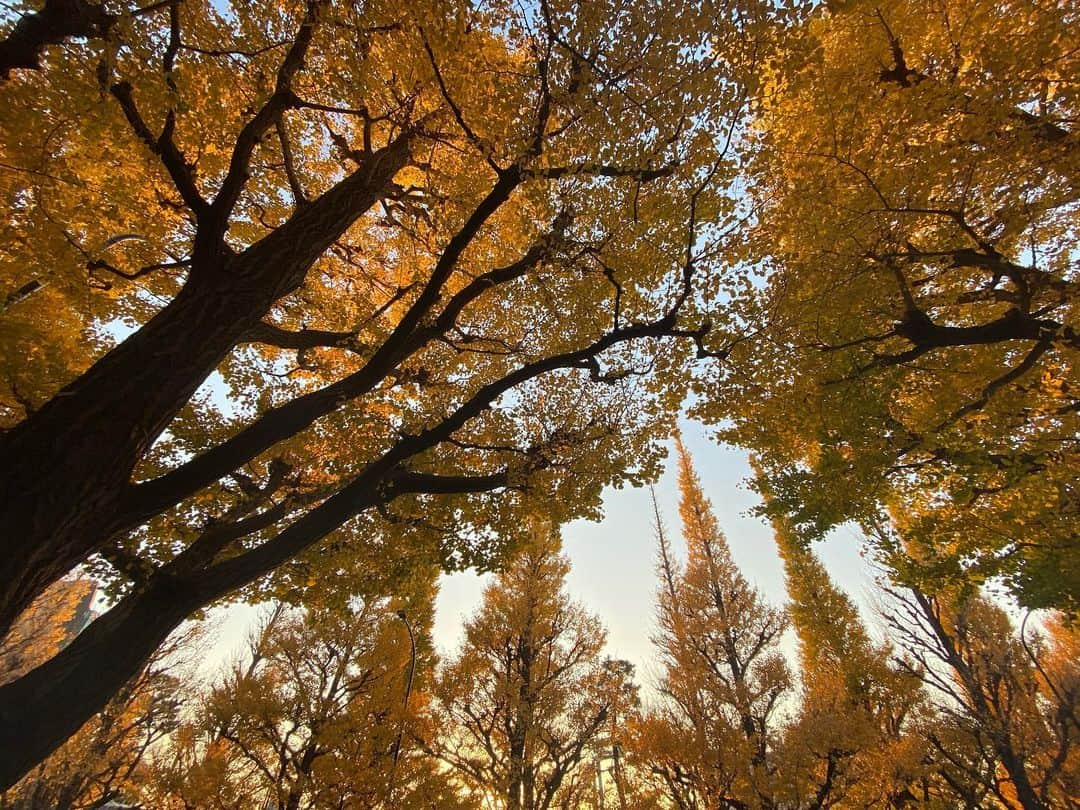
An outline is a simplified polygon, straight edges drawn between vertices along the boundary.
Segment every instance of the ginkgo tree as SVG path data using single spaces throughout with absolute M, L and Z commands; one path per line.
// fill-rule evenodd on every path
M 155 752 L 133 791 L 141 805 L 158 808 L 218 807 L 239 810 L 274 807 L 283 810 L 342 807 L 458 807 L 453 791 L 433 760 L 419 752 L 414 741 L 422 725 L 431 723 L 425 710 L 427 681 L 432 666 L 429 640 L 434 571 L 430 569 L 399 596 L 356 600 L 348 610 L 297 610 L 278 605 L 266 614 L 251 634 L 246 653 L 212 686 L 189 698 L 194 705 L 188 719 Z
M 994 796 L 1002 806 L 1038 810 L 1071 805 L 1080 775 L 1075 749 L 1080 735 L 1077 707 L 1080 695 L 1076 690 L 1076 662 L 1070 658 L 1071 633 L 1052 619 L 1048 636 L 1022 628 L 1018 634 L 1004 609 L 979 594 L 947 592 L 931 596 L 915 589 L 898 594 L 888 618 L 893 637 L 911 654 L 928 686 L 940 695 L 937 722 L 925 732 L 939 772 L 946 780 L 954 802 L 968 798 L 954 786 L 964 785 L 972 796 Z
M 612 726 L 635 707 L 638 692 L 632 682 L 632 666 L 603 657 L 606 632 L 598 620 L 569 598 L 564 587 L 570 562 L 560 552 L 561 540 L 558 530 L 541 518 L 530 520 L 533 536 L 484 593 L 483 603 L 466 625 L 461 650 L 442 667 L 434 692 L 435 739 L 428 739 L 425 746 L 444 763 L 478 806 L 495 806 L 512 810 L 544 810 L 561 807 L 596 807 L 598 774 L 590 768 L 603 739 L 610 751 Z
M 80 25 L 81 3 L 15 8 L 1 52 L 28 36 L 33 57 L 7 64 L 0 85 L 0 191 L 6 208 L 0 266 L 4 297 L 0 483 L 6 547 L 0 566 L 0 627 L 6 627 L 47 584 L 87 561 L 112 578 L 120 600 L 60 655 L 0 691 L 1 783 L 9 783 L 79 726 L 188 614 L 231 593 L 347 595 L 355 559 L 377 549 L 448 565 L 482 564 L 520 532 L 516 512 L 528 499 L 547 498 L 552 519 L 595 513 L 603 484 L 654 473 L 666 413 L 683 398 L 687 360 L 723 351 L 700 304 L 720 291 L 718 240 L 736 216 L 729 149 L 762 52 L 768 4 L 695 2 L 479 4 L 453 2 L 259 2 L 240 5 L 172 0 L 140 7 L 108 7 L 109 24 Z
M 759 591 L 741 574 L 682 441 L 676 436 L 680 496 L 679 511 L 688 555 L 685 565 L 678 565 L 657 513 L 659 556 L 658 631 L 653 640 L 665 671 L 658 687 L 663 700 L 643 717 L 631 748 L 631 760 L 653 777 L 669 804 L 682 808 L 710 807 L 730 808 L 779 806 L 783 801 L 780 772 L 775 754 L 782 735 L 781 706 L 793 686 L 791 671 L 778 647 L 789 622 L 785 613 L 767 604 Z
M 808 538 L 849 519 L 871 525 L 888 509 L 907 542 L 888 562 L 906 579 L 927 589 L 1002 577 L 1016 597 L 1029 606 L 1076 610 L 1080 599 L 1077 535 L 1078 412 L 1076 360 L 1080 337 L 1077 313 L 1078 143 L 1076 5 L 1065 1 L 1040 4 L 952 0 L 932 5 L 892 0 L 820 5 L 782 35 L 777 58 L 770 61 L 751 138 L 756 152 L 748 186 L 758 214 L 743 256 L 761 270 L 761 284 L 748 287 L 737 310 L 756 335 L 735 347 L 722 374 L 704 387 L 700 415 L 722 423 L 725 439 L 756 448 L 774 490 Z
M 784 770 L 801 806 L 898 807 L 915 800 L 926 777 L 927 750 L 918 723 L 927 713 L 921 678 L 911 659 L 898 662 L 895 648 L 872 637 L 851 598 L 834 583 L 823 564 L 783 517 L 774 516 L 772 529 L 783 565 L 789 601 L 787 612 L 799 641 L 799 675 L 803 685 L 800 708 L 787 732 L 781 751 Z

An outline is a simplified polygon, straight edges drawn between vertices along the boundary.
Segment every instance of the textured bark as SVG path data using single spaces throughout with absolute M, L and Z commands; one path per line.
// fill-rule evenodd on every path
M 7 551 L 0 564 L 0 635 L 43 588 L 107 543 L 118 531 L 131 526 L 120 513 L 136 465 L 199 386 L 249 330 L 256 325 L 278 299 L 299 287 L 312 264 L 350 225 L 379 199 L 383 190 L 409 157 L 408 138 L 404 136 L 374 155 L 364 166 L 244 253 L 232 255 L 223 250 L 211 251 L 193 265 L 190 280 L 172 302 L 136 333 L 111 351 L 29 418 L 0 439 L 0 488 L 7 496 L 0 510 L 0 525 L 5 526 Z M 158 502 L 162 510 L 178 502 L 191 491 L 179 489 Z M 239 456 L 219 476 L 248 460 Z
M 0 790 L 8 787 L 73 734 L 131 678 L 135 676 L 157 648 L 198 604 L 198 594 L 174 590 L 171 583 L 163 581 L 143 594 L 126 599 L 93 623 L 62 652 L 25 676 L 0 688 L 0 749 L 5 753 L 0 759 Z

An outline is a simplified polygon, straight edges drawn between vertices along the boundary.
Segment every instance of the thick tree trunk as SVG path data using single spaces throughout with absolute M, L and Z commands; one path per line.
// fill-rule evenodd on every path
M 405 135 L 370 157 L 366 164 L 242 254 L 197 255 L 189 281 L 175 299 L 141 329 L 104 356 L 33 415 L 0 439 L 0 490 L 6 494 L 0 512 L 5 538 L 5 554 L 0 561 L 0 638 L 37 594 L 124 529 L 119 510 L 137 464 L 194 392 L 239 341 L 280 299 L 301 285 L 309 268 L 341 234 L 379 199 L 384 188 L 409 158 L 409 138 Z M 181 490 L 165 509 L 188 494 Z
M 218 285 L 188 284 L 169 305 L 136 334 L 110 352 L 27 421 L 13 430 L 0 445 L 0 487 L 7 495 L 0 511 L 0 525 L 4 525 L 6 553 L 0 561 L 0 630 L 4 630 L 47 585 L 79 563 L 117 529 L 112 523 L 135 466 L 154 440 L 241 335 L 261 314 L 255 301 L 239 300 Z
M 536 777 L 535 768 L 530 762 L 525 766 L 522 778 L 522 806 L 523 810 L 536 810 L 536 800 L 535 781 Z
M 0 688 L 0 762 L 0 790 L 6 789 L 71 736 L 129 680 L 136 675 L 155 650 L 202 600 L 194 589 L 177 589 L 174 583 L 162 581 L 144 593 L 127 598 L 94 622 L 64 650 L 52 659 L 25 676 Z
M 524 761 L 524 739 L 520 729 L 515 728 L 510 740 L 508 762 L 508 775 L 507 810 L 522 810 L 522 796 Z

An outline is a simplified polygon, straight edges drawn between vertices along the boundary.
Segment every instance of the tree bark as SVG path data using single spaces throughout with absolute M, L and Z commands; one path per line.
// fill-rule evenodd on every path
M 392 178 L 409 158 L 409 136 L 404 135 L 372 155 L 361 168 L 297 213 L 289 221 L 239 255 L 231 255 L 223 248 L 193 264 L 190 279 L 174 300 L 147 323 L 0 440 L 0 489 L 7 494 L 0 515 L 7 537 L 7 552 L 0 561 L 0 636 L 43 589 L 102 546 L 125 527 L 119 514 L 134 470 L 153 443 L 205 379 L 278 299 L 299 287 L 312 264 L 345 230 L 377 201 Z M 182 492 L 163 509 L 187 495 Z
M 1039 798 L 1029 778 L 1023 763 L 1008 739 L 999 740 L 995 738 L 994 747 L 999 758 L 1013 785 L 1017 798 L 1024 810 L 1050 810 Z
M 126 599 L 95 621 L 62 652 L 27 675 L 0 688 L 0 749 L 6 753 L 0 760 L 0 791 L 10 786 L 75 732 L 129 680 L 134 677 L 156 649 L 190 612 L 199 606 L 199 594 L 194 591 L 177 590 L 174 582 L 162 581 L 146 592 Z

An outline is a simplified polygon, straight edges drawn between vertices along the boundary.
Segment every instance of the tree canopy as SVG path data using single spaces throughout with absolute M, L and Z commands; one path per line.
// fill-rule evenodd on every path
M 560 552 L 560 536 L 546 520 L 532 521 L 533 537 L 484 594 L 482 606 L 466 624 L 462 650 L 445 665 L 435 691 L 436 738 L 427 744 L 465 786 L 477 802 L 487 798 L 511 810 L 545 810 L 558 807 L 582 807 L 594 795 L 596 774 L 590 766 L 612 720 L 632 709 L 637 695 L 625 666 L 602 657 L 606 634 L 598 620 L 568 598 L 563 585 L 570 564 Z
M 757 336 L 736 345 L 721 373 L 704 386 L 699 414 L 722 424 L 723 438 L 754 448 L 778 499 L 809 539 L 847 520 L 861 521 L 872 536 L 884 510 L 904 536 L 903 548 L 883 549 L 897 573 L 926 587 L 1003 578 L 1024 605 L 1075 610 L 1078 603 L 1077 482 L 1077 223 L 1077 11 L 1074 3 L 1024 4 L 953 0 L 931 6 L 907 2 L 824 4 L 785 32 L 767 72 L 752 136 L 755 154 L 747 186 L 758 214 L 742 255 L 760 269 L 761 284 L 749 289 L 734 309 Z
M 493 568 L 528 540 L 533 514 L 553 523 L 599 515 L 603 488 L 654 481 L 678 411 L 686 405 L 724 440 L 754 451 L 758 486 L 781 539 L 807 676 L 805 723 L 832 727 L 850 708 L 865 733 L 855 752 L 805 764 L 833 789 L 846 768 L 877 768 L 906 746 L 910 679 L 860 627 L 808 545 L 843 523 L 857 522 L 897 589 L 946 600 L 934 615 L 980 611 L 979 587 L 997 580 L 1025 607 L 1080 611 L 1077 352 L 1078 9 L 1070 2 L 858 0 L 817 4 L 698 0 L 482 2 L 119 0 L 16 0 L 0 18 L 0 485 L 0 637 L 15 651 L 19 618 L 75 570 L 102 581 L 112 607 L 65 647 L 38 645 L 33 663 L 0 689 L 0 786 L 9 786 L 106 706 L 184 620 L 223 600 L 273 600 L 331 614 L 394 593 L 420 571 Z M 795 687 L 772 648 L 786 621 L 742 579 L 684 457 L 684 519 L 692 552 L 684 571 L 665 560 L 668 595 L 661 612 L 673 701 L 698 702 L 696 687 L 679 697 L 700 647 L 723 652 L 734 692 L 720 696 L 704 737 L 755 751 L 713 793 L 782 795 L 768 761 L 795 732 L 771 730 L 772 701 Z M 993 794 L 975 765 L 948 788 L 967 797 Z M 1002 763 L 971 744 L 967 763 Z M 974 741 L 973 724 L 953 723 L 948 734 Z M 1037 691 L 1042 671 L 1013 678 Z M 807 613 L 815 587 L 822 615 Z
M 765 6 L 688 3 L 490 5 L 310 2 L 221 5 L 178 1 L 108 12 L 109 22 L 77 27 L 84 5 L 27 10 L 6 41 L 38 35 L 32 70 L 11 70 L 2 84 L 3 195 L 9 210 L 1 265 L 5 288 L 2 464 L 8 548 L 3 560 L 0 626 L 6 626 L 50 581 L 89 561 L 124 598 L 59 658 L 0 692 L 2 728 L 18 728 L 33 704 L 48 707 L 22 765 L 70 733 L 185 615 L 246 587 L 296 597 L 313 585 L 346 600 L 372 550 L 455 566 L 482 565 L 519 533 L 521 505 L 539 499 L 554 520 L 596 513 L 602 486 L 654 475 L 665 424 L 684 394 L 687 360 L 707 352 L 710 322 L 700 306 L 719 285 L 717 244 L 735 217 L 730 149 L 764 33 Z M 57 13 L 72 25 L 58 41 L 42 20 Z M 107 679 L 85 676 L 110 660 Z

